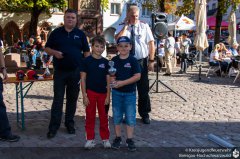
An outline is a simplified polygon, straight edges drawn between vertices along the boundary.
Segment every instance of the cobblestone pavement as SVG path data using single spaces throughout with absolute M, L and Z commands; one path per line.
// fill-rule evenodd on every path
M 62 155 L 66 155 L 69 149 L 73 158 L 123 158 L 127 157 L 150 158 L 158 157 L 156 151 L 163 152 L 167 156 L 162 159 L 175 158 L 170 156 L 172 149 L 188 147 L 218 147 L 218 145 L 208 139 L 208 134 L 212 133 L 220 137 L 226 141 L 240 148 L 240 102 L 239 98 L 240 92 L 240 79 L 233 85 L 234 78 L 224 77 L 223 78 L 212 75 L 209 78 L 205 77 L 206 72 L 206 68 L 203 68 L 201 81 L 198 80 L 198 70 L 194 68 L 186 74 L 174 74 L 169 77 L 162 76 L 162 73 L 159 74 L 159 93 L 155 93 L 156 85 L 153 85 L 152 93 L 150 95 L 152 104 L 151 119 L 151 125 L 146 125 L 142 124 L 139 116 L 137 114 L 137 123 L 134 139 L 139 150 L 134 153 L 129 153 L 125 146 L 120 151 L 106 150 L 102 148 L 101 142 L 98 131 L 99 122 L 96 123 L 96 133 L 97 149 L 90 151 L 84 151 L 82 148 L 85 142 L 84 123 L 85 113 L 80 94 L 75 120 L 77 130 L 75 135 L 71 135 L 67 134 L 63 122 L 58 132 L 56 137 L 50 140 L 45 137 L 48 130 L 48 125 L 50 116 L 50 112 L 53 96 L 52 81 L 48 82 L 40 82 L 34 83 L 32 88 L 29 92 L 24 101 L 25 105 L 25 110 L 26 130 L 24 131 L 17 127 L 16 122 L 15 88 L 13 84 L 5 84 L 4 98 L 6 105 L 13 132 L 21 136 L 21 141 L 14 143 L 0 142 L 1 151 L 0 152 L 0 158 L 10 158 L 20 152 L 24 149 L 26 155 L 16 155 L 20 158 L 32 158 L 36 158 L 44 154 L 48 148 L 47 158 L 62 158 Z M 114 133 L 111 109 L 109 113 L 110 119 L 111 142 L 114 137 Z M 160 83 L 163 82 L 187 100 L 186 102 Z M 151 84 L 155 79 L 156 75 L 154 72 L 149 74 Z M 17 153 L 6 153 L 13 150 Z M 169 148 L 168 151 L 164 148 Z

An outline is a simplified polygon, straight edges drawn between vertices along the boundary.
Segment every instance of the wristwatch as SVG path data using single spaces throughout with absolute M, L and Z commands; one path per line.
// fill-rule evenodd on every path
M 149 62 L 154 62 L 156 60 L 149 60 Z

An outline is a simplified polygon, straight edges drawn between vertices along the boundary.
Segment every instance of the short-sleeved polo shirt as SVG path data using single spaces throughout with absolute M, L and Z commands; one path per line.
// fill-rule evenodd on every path
M 134 74 L 139 73 L 141 72 L 139 63 L 138 63 L 137 59 L 132 56 L 130 56 L 126 59 L 120 59 L 118 54 L 118 56 L 113 57 L 112 61 L 114 61 L 114 66 L 116 69 L 117 70 L 115 76 L 116 76 L 116 80 L 125 80 L 131 78 Z M 119 88 L 112 88 L 115 89 L 122 92 L 132 92 L 136 91 L 136 82 Z
M 88 52 L 90 51 L 86 36 L 83 31 L 77 28 L 74 28 L 71 32 L 67 32 L 64 27 L 60 27 L 53 30 L 48 39 L 45 47 L 47 48 L 48 47 L 55 50 L 60 51 L 63 53 L 63 59 L 58 59 L 54 57 L 53 60 L 53 64 L 55 69 L 58 70 L 73 70 L 80 66 L 83 56 L 83 52 Z
M 107 82 L 108 68 L 109 68 L 108 64 L 108 60 L 102 57 L 101 59 L 97 59 L 92 57 L 93 56 L 87 56 L 83 61 L 83 66 L 81 72 L 85 72 L 87 74 L 86 79 L 86 88 L 98 93 L 106 93 L 107 91 Z

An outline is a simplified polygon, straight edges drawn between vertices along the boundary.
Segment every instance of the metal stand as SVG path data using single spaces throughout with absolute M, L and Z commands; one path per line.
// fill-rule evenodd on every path
M 174 93 L 186 102 L 187 102 L 187 100 L 172 89 L 160 80 L 159 79 L 159 73 L 158 75 L 159 70 L 158 65 L 159 67 L 159 62 L 158 51 L 159 43 L 159 39 L 157 39 L 157 51 L 155 56 L 156 56 L 157 63 L 156 78 L 153 83 L 150 87 L 150 93 L 161 93 L 163 92 L 159 92 L 158 89 L 158 83 L 160 83 L 171 91 L 168 92 L 172 92 Z M 152 89 L 155 84 L 156 84 L 156 88 L 155 92 L 151 92 Z

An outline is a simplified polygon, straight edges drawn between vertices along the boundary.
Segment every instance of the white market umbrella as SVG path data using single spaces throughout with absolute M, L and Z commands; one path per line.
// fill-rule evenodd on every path
M 208 42 L 206 34 L 207 23 L 206 12 L 206 0 L 197 0 L 196 3 L 195 10 L 196 28 L 196 34 L 194 42 L 194 44 L 196 48 L 200 53 L 199 54 L 199 60 L 200 64 L 199 71 L 199 80 L 201 79 L 200 74 L 201 76 L 201 72 L 202 54 L 203 50 L 207 48 L 208 46 Z
M 230 46 L 231 46 L 235 43 L 237 42 L 236 39 L 236 17 L 235 12 L 232 7 L 232 10 L 230 14 L 228 19 L 229 21 L 228 29 L 229 33 L 228 41 Z

